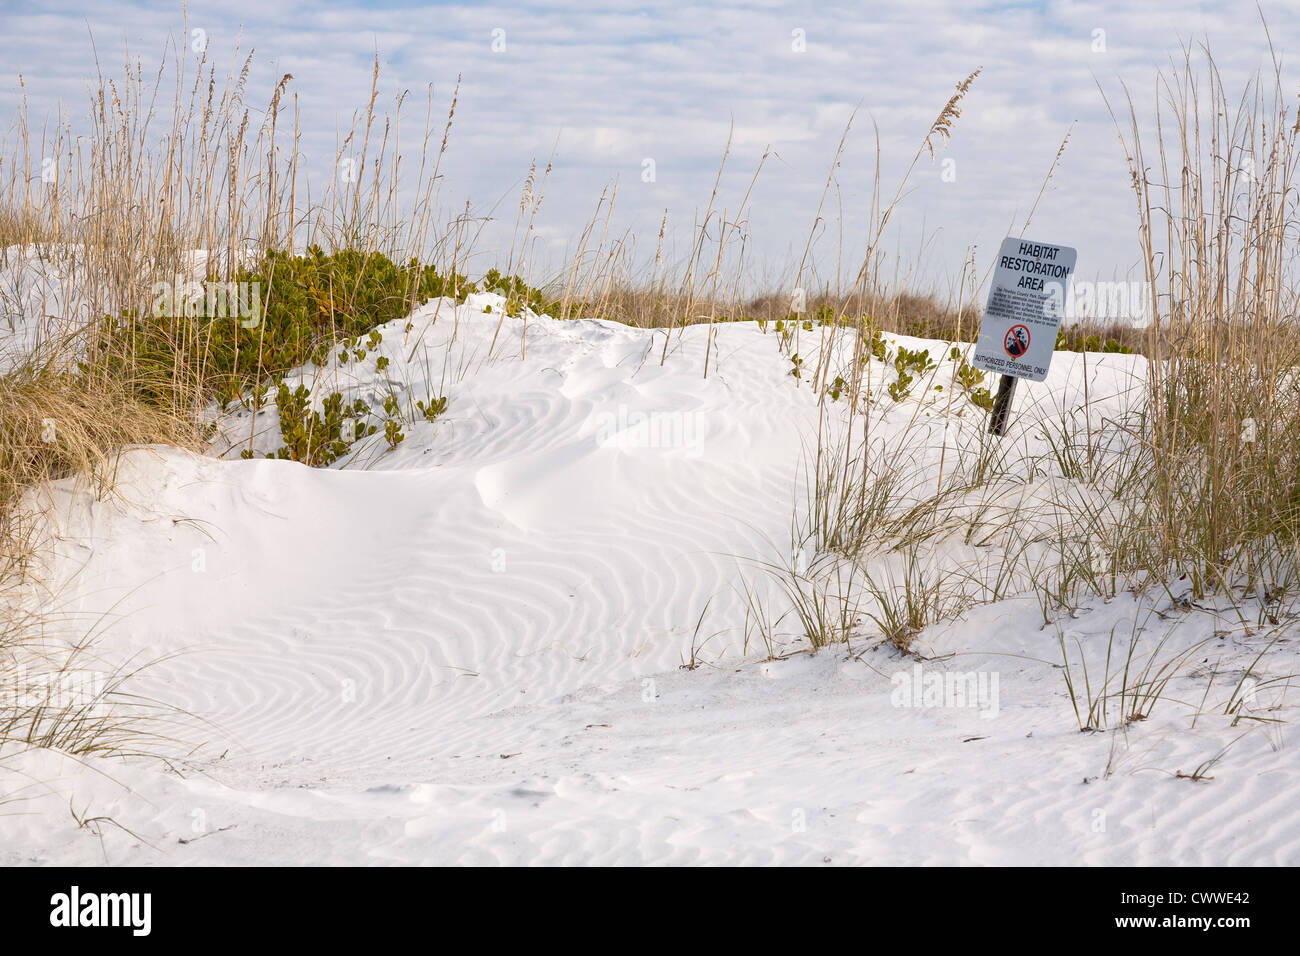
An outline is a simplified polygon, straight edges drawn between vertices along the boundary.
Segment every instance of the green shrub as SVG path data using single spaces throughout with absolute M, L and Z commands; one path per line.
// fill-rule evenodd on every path
M 976 369 L 965 361 L 959 348 L 955 346 L 951 349 L 950 357 L 959 364 L 955 377 L 956 383 L 961 387 L 973 404 L 987 411 L 991 411 L 993 404 L 993 398 L 987 387 L 983 387 L 985 372 Z
M 284 444 L 276 452 L 267 453 L 266 457 L 297 461 L 316 467 L 329 465 L 345 454 L 354 442 L 377 431 L 377 426 L 368 422 L 368 408 L 360 398 L 345 409 L 342 393 L 334 392 L 323 400 L 323 414 L 315 411 L 310 405 L 310 390 L 302 384 L 291 391 L 286 383 L 280 382 L 276 398 L 280 429 Z M 240 455 L 250 459 L 255 455 L 247 448 Z M 348 420 L 353 423 L 349 433 Z
M 428 421 L 432 422 L 436 417 L 444 412 L 447 406 L 447 399 L 444 397 L 433 398 L 432 396 L 427 404 L 423 401 L 417 401 L 416 404 L 421 413 Z
M 337 342 L 352 342 L 354 349 L 339 353 L 340 361 L 360 361 L 382 341 L 376 327 L 409 314 L 414 306 L 444 295 L 461 302 L 478 287 L 461 274 L 444 275 L 414 260 L 400 266 L 382 254 L 343 249 L 330 255 L 314 245 L 302 257 L 270 251 L 256 267 L 240 270 L 232 280 L 260 290 L 260 305 L 255 316 L 188 314 L 205 310 L 168 309 L 179 314 L 130 314 L 105 318 L 93 337 L 82 372 L 102 372 L 127 380 L 154 383 L 139 396 L 147 401 L 176 404 L 181 395 L 217 400 L 224 406 L 308 362 L 323 366 Z M 220 285 L 213 279 L 201 287 L 212 290 Z
M 310 363 L 324 367 L 333 355 L 340 364 L 363 361 L 384 341 L 379 326 L 410 314 L 415 306 L 444 295 L 460 302 L 481 288 L 461 274 L 444 274 L 413 259 L 401 266 L 384 255 L 347 249 L 328 254 L 315 245 L 300 256 L 271 251 L 253 267 L 240 270 L 232 280 L 260 293 L 252 310 L 238 310 L 221 298 L 226 285 L 214 279 L 194 286 L 199 298 L 189 305 L 160 300 L 154 314 L 130 313 L 105 319 L 94 329 L 80 373 L 127 383 L 144 404 L 162 409 L 202 406 L 214 399 L 225 409 L 238 400 L 254 411 L 261 408 L 274 389 L 284 445 L 270 456 L 326 466 L 345 453 L 351 442 L 377 432 L 380 425 L 358 420 L 353 433 L 344 421 L 366 416 L 364 402 L 345 409 L 340 392 L 327 397 L 319 414 L 310 407 L 310 392 L 303 386 L 290 390 L 281 379 L 293 369 Z M 506 313 L 516 315 L 526 306 L 537 312 L 558 312 L 557 306 L 517 276 L 505 277 L 494 269 L 485 276 L 483 288 L 507 296 Z M 403 440 L 395 396 L 382 426 L 390 447 Z M 421 414 L 430 422 L 446 408 L 445 397 L 417 403 Z M 385 371 L 391 360 L 382 355 L 375 358 L 376 371 Z M 220 304 L 217 317 L 207 314 L 209 301 Z
M 909 394 L 916 377 L 931 371 L 937 367 L 930 357 L 928 350 L 921 349 L 911 350 L 899 345 L 893 364 L 897 373 L 897 379 L 888 386 L 887 392 L 896 402 L 901 401 Z
M 529 286 L 520 276 L 506 276 L 494 268 L 486 273 L 481 283 L 482 291 L 496 293 L 506 298 L 505 311 L 506 315 L 517 318 L 526 307 L 536 314 L 543 314 L 555 317 L 560 317 L 562 303 L 558 300 L 548 299 L 541 290 Z M 574 310 L 571 304 L 570 311 Z

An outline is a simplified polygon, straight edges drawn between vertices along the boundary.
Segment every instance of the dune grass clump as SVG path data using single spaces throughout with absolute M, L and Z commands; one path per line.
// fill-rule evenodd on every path
M 193 448 L 197 437 L 192 423 L 138 397 L 138 382 L 91 381 L 46 365 L 27 363 L 0 377 L 0 743 L 52 748 L 76 755 L 121 755 L 152 750 L 163 741 L 169 711 L 160 704 L 133 696 L 127 688 L 136 667 L 107 665 L 92 656 L 95 627 L 82 632 L 70 652 L 47 638 L 76 624 L 31 607 L 31 600 L 44 601 L 40 587 L 48 545 L 38 520 L 43 504 L 32 499 L 33 491 L 50 481 L 69 478 L 85 480 L 97 496 L 113 492 L 117 458 L 124 447 L 156 443 Z
M 927 542 L 938 549 L 996 545 L 1004 555 L 978 572 L 967 568 L 944 581 L 949 614 L 973 601 L 1038 591 L 1046 619 L 1092 596 L 1112 599 L 1120 589 L 1161 591 L 1178 608 L 1210 594 L 1259 605 L 1259 621 L 1274 625 L 1286 619 L 1300 590 L 1300 274 L 1295 271 L 1293 239 L 1300 232 L 1295 196 L 1300 122 L 1279 84 L 1251 83 L 1242 97 L 1229 97 L 1208 52 L 1199 66 L 1190 52 L 1162 83 L 1153 125 L 1129 98 L 1127 129 L 1116 119 L 1138 203 L 1144 266 L 1152 304 L 1144 327 L 1122 328 L 1094 322 L 1061 329 L 1057 349 L 1117 355 L 1142 354 L 1124 411 L 1098 416 L 1090 405 L 1086 384 L 1081 407 L 1067 410 L 1058 429 L 1050 418 L 1002 441 L 961 439 L 950 418 L 964 410 L 950 400 L 961 396 L 985 410 L 992 403 L 981 374 L 967 364 L 958 344 L 946 355 L 945 372 L 924 386 L 948 395 L 941 407 L 943 435 L 936 439 L 925 402 L 914 403 L 903 435 L 882 446 L 875 424 L 893 401 L 915 394 L 930 360 L 904 348 L 877 354 L 868 324 L 859 319 L 858 361 L 844 364 L 822 335 L 815 369 L 801 368 L 801 381 L 809 382 L 828 403 L 849 399 L 833 429 L 822 420 L 794 545 L 868 570 L 864 613 L 889 642 L 906 651 L 924 614 L 944 606 L 917 578 L 875 571 Z M 803 323 L 782 320 L 782 347 L 814 364 Z M 971 342 L 978 316 L 955 310 L 949 342 Z M 896 374 L 877 395 L 866 358 L 885 359 Z M 889 301 L 872 281 L 871 249 L 860 275 L 862 300 Z M 872 326 L 907 326 L 898 314 L 873 313 Z M 998 526 L 1023 529 L 1017 541 L 995 533 Z
M 32 491 L 52 481 L 69 478 L 84 479 L 97 497 L 113 492 L 118 455 L 127 447 L 159 443 L 182 447 L 197 447 L 197 430 L 191 421 L 138 398 L 139 381 L 92 380 L 59 370 L 56 366 L 26 362 L 0 377 L 0 609 L 12 610 L 10 598 L 39 574 L 43 546 L 36 531 L 41 504 L 30 497 Z M 0 656 L 5 649 L 0 638 Z
M 14 745 L 55 750 L 79 757 L 154 757 L 172 749 L 181 713 L 161 701 L 142 697 L 131 689 L 132 679 L 149 665 L 130 662 L 113 664 L 97 658 L 92 651 L 101 632 L 94 623 L 70 652 L 53 654 L 39 638 L 50 622 L 33 616 L 7 615 L 0 636 L 0 750 Z
M 116 451 L 127 446 L 157 443 L 193 447 L 197 431 L 189 420 L 137 397 L 152 384 L 140 380 L 118 381 L 91 379 L 47 366 L 26 365 L 0 376 L 0 521 L 16 520 L 13 512 L 25 490 L 52 480 L 74 476 L 88 476 L 100 493 L 111 488 Z
M 1271 85 L 1259 76 L 1238 96 L 1229 94 L 1208 51 L 1197 61 L 1190 49 L 1163 79 L 1152 124 L 1144 124 L 1130 95 L 1125 123 L 1115 118 L 1131 173 L 1147 280 L 1156 293 L 1148 335 L 1149 381 L 1140 452 L 1149 466 L 1145 520 L 1158 570 L 1166 577 L 1185 575 L 1198 595 L 1244 585 L 1268 584 L 1281 572 L 1294 579 L 1300 530 L 1300 325 L 1296 318 L 1300 280 L 1295 270 L 1293 242 L 1300 224 L 1295 199 L 1300 123 L 1284 91 L 1276 62 Z

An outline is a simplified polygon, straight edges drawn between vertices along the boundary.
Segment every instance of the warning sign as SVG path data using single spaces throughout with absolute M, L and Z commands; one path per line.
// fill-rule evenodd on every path
M 1004 347 L 1008 355 L 1013 359 L 1017 359 L 1023 356 L 1028 350 L 1030 339 L 1029 329 L 1024 325 L 1015 325 L 1008 332 L 1004 343 Z
M 1073 248 L 1008 237 L 1002 244 L 995 268 L 973 360 L 975 367 L 990 372 L 1041 381 L 1046 377 L 1054 349 L 1057 330 L 1062 319 L 1070 277 L 1075 267 L 1077 253 Z

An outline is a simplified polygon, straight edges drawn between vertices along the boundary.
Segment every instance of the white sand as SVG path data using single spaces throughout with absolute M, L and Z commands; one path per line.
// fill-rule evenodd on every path
M 0 808 L 0 864 L 510 863 L 1293 864 L 1300 862 L 1300 772 L 1285 723 L 1232 722 L 1216 710 L 1269 636 L 1249 619 L 1202 610 L 1170 611 L 1168 597 L 1094 599 L 1047 627 L 1033 593 L 974 607 L 918 637 L 923 663 L 881 645 L 878 629 L 863 616 L 849 645 L 812 654 L 793 617 L 781 622 L 783 661 L 745 643 L 741 573 L 780 616 L 780 590 L 743 560 L 786 560 L 807 445 L 815 439 L 818 410 L 811 389 L 797 386 L 772 334 L 747 323 L 717 326 L 708 379 L 703 378 L 706 328 L 688 328 L 659 366 L 663 335 L 598 321 L 529 321 L 526 360 L 519 360 L 522 323 L 506 318 L 494 357 L 486 358 L 501 300 L 484 295 L 457 309 L 445 300 L 385 329 L 386 372 L 374 372 L 374 353 L 339 382 L 378 402 L 390 384 L 409 400 L 446 393 L 450 407 L 436 422 L 410 426 L 396 451 L 372 439 L 348 468 L 200 457 L 160 447 L 129 452 L 118 475 L 122 500 L 98 501 L 66 481 L 53 488 L 60 556 L 51 572 L 63 610 L 110 617 L 96 651 L 109 661 L 153 662 L 128 686 L 194 715 L 173 722 L 172 769 L 144 759 L 71 759 L 43 750 L 0 754 L 0 793 L 20 793 Z M 1125 644 L 1136 620 L 1144 650 L 1171 634 L 1162 656 L 1207 639 L 1151 718 L 1117 733 L 1079 733 L 1059 668 L 1058 629 L 1099 667 L 1112 629 Z M 1082 401 L 1083 358 L 1059 353 L 1047 382 L 1019 388 L 1016 442 L 1039 420 Z M 903 706 L 900 672 L 908 685 L 918 674 L 973 673 L 997 694 L 981 706 Z M 1089 396 L 1104 416 L 1141 372 L 1138 358 L 1088 356 Z M 879 436 L 888 443 L 928 409 L 882 398 Z M 1251 709 L 1273 721 L 1294 719 L 1295 699 L 1261 692 Z M 1284 638 L 1259 666 L 1271 674 L 1296 673 L 1295 641 Z M 1208 782 L 1179 779 L 1235 740 Z M 986 419 L 969 405 L 954 432 L 974 437 Z M 247 418 L 222 422 L 231 442 L 247 438 Z M 261 416 L 257 448 L 278 444 Z M 812 366 L 816 331 L 799 351 Z M 112 820 L 77 827 L 72 814 Z M 700 642 L 698 669 L 681 668 Z

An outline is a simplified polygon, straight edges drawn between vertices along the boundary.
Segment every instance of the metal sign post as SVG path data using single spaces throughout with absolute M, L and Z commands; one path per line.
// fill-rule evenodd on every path
M 999 386 L 992 406 L 988 432 L 999 437 L 1004 435 L 1010 414 L 1017 378 L 1012 375 L 1002 375 L 999 380 Z

